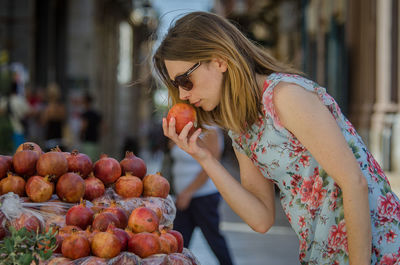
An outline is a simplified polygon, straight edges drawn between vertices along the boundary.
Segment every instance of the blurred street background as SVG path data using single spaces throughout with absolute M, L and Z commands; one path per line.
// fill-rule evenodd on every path
M 396 193 L 400 196 L 400 15 L 399 0 L 134 0 L 0 0 L 0 154 L 11 154 L 16 150 L 12 139 L 7 137 L 2 115 L 8 115 L 7 101 L 12 95 L 20 97 L 25 104 L 19 132 L 19 141 L 33 141 L 48 150 L 58 145 L 65 151 L 77 149 L 88 153 L 95 162 L 101 152 L 120 160 L 128 149 L 147 162 L 148 173 L 154 173 L 160 169 L 165 141 L 160 123 L 167 110 L 167 92 L 152 75 L 150 61 L 152 52 L 175 17 L 188 12 L 199 10 L 214 12 L 230 19 L 249 37 L 260 44 L 277 58 L 291 63 L 312 79 L 323 85 L 339 104 L 342 110 L 353 124 L 387 174 Z M 298 264 L 298 239 L 289 226 L 281 209 L 277 198 L 277 224 L 265 235 L 255 233 L 236 216 L 224 202 L 221 206 L 222 228 L 237 264 Z M 190 248 L 204 265 L 218 264 L 198 230 Z M 238 169 L 229 138 L 225 137 L 226 142 L 223 162 L 234 176 L 238 178 Z M 89 117 L 96 122 L 83 122 Z

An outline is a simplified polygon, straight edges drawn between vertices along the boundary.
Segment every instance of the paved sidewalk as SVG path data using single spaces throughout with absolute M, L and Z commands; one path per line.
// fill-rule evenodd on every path
M 224 222 L 222 225 L 225 236 L 234 260 L 234 264 L 239 265 L 294 265 L 299 264 L 298 259 L 298 241 L 297 237 L 292 230 L 287 227 L 275 227 L 265 234 L 259 234 L 252 231 L 233 231 L 232 227 L 224 229 Z M 200 231 L 196 229 L 190 246 L 191 250 L 198 259 L 202 265 L 218 265 L 218 262 L 214 255 L 211 251 Z M 240 230 L 242 226 L 238 225 L 238 230 Z

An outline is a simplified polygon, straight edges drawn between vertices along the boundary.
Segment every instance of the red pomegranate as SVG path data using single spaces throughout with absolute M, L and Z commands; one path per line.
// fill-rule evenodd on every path
M 32 214 L 27 212 L 23 212 L 19 217 L 15 219 L 10 222 L 11 224 L 17 231 L 23 228 L 24 227 L 29 231 L 41 231 L 41 224 L 38 218 Z
M 92 162 L 89 156 L 85 154 L 81 153 L 79 153 L 79 151 L 75 149 L 71 152 L 69 156 L 67 156 L 68 167 L 68 171 L 71 172 L 79 173 L 83 178 L 85 178 L 90 174 L 88 173 L 92 172 L 93 166 Z
M 26 142 L 24 143 L 19 145 L 18 148 L 17 148 L 15 153 L 19 152 L 23 150 L 25 150 L 23 149 L 27 147 L 25 146 L 31 146 L 32 148 L 38 155 L 39 156 L 43 154 L 43 152 L 40 146 L 37 144 L 33 142 Z
M 84 198 L 91 201 L 101 196 L 105 193 L 105 187 L 103 182 L 99 179 L 94 176 L 93 172 L 92 171 L 89 175 L 89 177 L 85 179 L 85 193 Z
M 121 168 L 122 170 L 122 174 L 124 175 L 129 172 L 134 176 L 139 177 L 137 178 L 142 178 L 146 175 L 147 169 L 146 165 L 143 159 L 139 158 L 140 157 L 135 156 L 133 152 L 127 151 L 125 157 L 120 163 Z
M 97 234 L 98 232 L 102 232 L 101 231 L 93 229 L 91 228 L 93 227 L 90 227 L 86 230 L 91 233 L 88 233 L 88 239 L 90 244 L 91 244 L 96 233 Z
M 134 209 L 130 215 L 128 222 L 128 226 L 134 233 L 145 232 L 153 232 L 157 230 L 159 226 L 159 219 L 154 211 L 146 207 L 140 207 L 135 209 Z
M 107 229 L 107 232 L 110 232 L 114 234 L 119 239 L 121 246 L 121 251 L 123 251 L 127 249 L 127 246 L 129 238 L 130 238 L 128 234 L 125 230 L 115 227 L 115 225 L 114 224 L 110 224 Z
M 116 227 L 120 227 L 119 220 L 117 216 L 113 213 L 109 212 L 101 212 L 97 214 L 96 213 L 92 224 L 92 229 L 101 231 L 102 232 L 106 231 L 108 227 L 110 224 L 114 224 Z
M 131 230 L 128 226 L 124 231 L 126 232 L 128 236 L 128 240 L 130 240 L 133 236 L 135 233 L 132 232 L 132 228 Z
M 158 197 L 165 198 L 168 196 L 170 189 L 170 185 L 168 181 L 168 180 L 163 177 L 162 177 L 160 173 L 155 173 L 157 174 L 151 174 L 144 177 L 143 182 L 143 196 L 148 197 Z
M 83 197 L 85 193 L 85 182 L 80 175 L 79 175 L 75 173 L 70 172 L 63 174 L 59 179 L 56 185 L 56 192 L 58 196 L 62 201 L 72 203 L 76 203 L 80 201 Z
M 54 184 L 48 180 L 48 177 L 35 176 L 31 176 L 28 180 L 25 186 L 25 189 L 27 194 L 31 201 L 36 202 L 44 202 L 50 200 L 54 191 Z
M 161 234 L 159 237 L 161 245 L 161 253 L 169 254 L 172 253 L 177 252 L 178 248 L 178 243 L 176 238 L 172 234 L 164 232 L 165 233 L 161 233 Z
M 142 232 L 140 233 L 134 234 L 132 238 L 129 240 L 128 245 L 128 249 L 129 251 L 134 253 L 142 258 L 145 258 L 151 255 L 155 254 L 160 253 L 161 247 L 160 243 L 159 238 L 157 235 L 150 233 L 146 232 Z
M 74 260 L 80 258 L 85 257 L 90 255 L 90 245 L 88 239 L 82 234 L 77 232 L 73 232 L 73 233 L 65 238 L 62 243 L 62 255 L 67 258 L 73 259 Z
M 94 235 L 93 240 L 91 244 L 91 248 L 94 255 L 98 257 L 103 258 L 109 259 L 114 257 L 118 255 L 120 253 L 121 249 L 121 245 L 120 241 L 117 236 L 110 231 L 105 231 L 107 232 L 99 232 Z
M 129 171 L 125 176 L 122 176 L 116 181 L 115 186 L 115 190 L 117 194 L 124 198 L 130 198 L 139 197 L 142 195 L 143 189 L 143 184 L 141 179 L 137 177 L 132 175 Z
M 11 171 L 12 167 L 12 158 L 13 157 L 9 156 L 0 155 L 0 180 L 6 176 L 8 171 Z
M 22 197 L 25 195 L 25 184 L 26 184 L 25 180 L 21 177 L 13 174 L 14 173 L 9 172 L 7 177 L 0 180 L 0 195 L 7 194 L 5 193 L 12 192 Z
M 57 145 L 57 146 L 51 149 L 51 151 L 58 152 L 62 153 L 65 157 L 67 160 L 68 158 L 69 157 L 71 153 L 66 151 L 62 151 L 60 147 Z
M 119 221 L 119 226 L 117 223 L 116 226 L 122 229 L 125 229 L 127 226 L 128 220 L 128 216 L 126 212 L 114 202 L 112 202 L 110 207 L 106 208 L 103 212 L 108 212 L 112 213 L 117 217 Z
M 174 230 L 170 230 L 166 233 L 172 234 L 176 239 L 178 244 L 178 248 L 177 251 L 178 253 L 182 253 L 184 244 L 184 240 L 182 234 L 178 231 Z
M 193 123 L 193 127 L 191 128 L 191 132 L 194 132 L 196 125 L 197 118 L 196 111 L 193 106 L 190 105 L 185 103 L 178 103 L 174 105 L 173 105 L 169 111 L 167 117 L 167 121 L 168 123 L 173 116 L 175 119 L 175 126 L 177 134 L 181 134 L 180 133 L 187 123 L 191 122 Z
M 69 209 L 66 215 L 66 224 L 68 225 L 72 225 L 77 226 L 84 230 L 90 225 L 92 224 L 94 213 L 90 208 L 86 207 L 86 203 L 83 199 L 80 204 L 74 206 Z
M 82 231 L 84 231 L 81 228 L 73 225 L 65 225 L 67 226 L 60 227 L 58 231 L 58 235 L 65 237 L 66 237 L 73 233 L 73 232 Z
M 23 150 L 20 151 L 15 153 L 12 160 L 13 166 L 15 173 L 16 173 L 22 176 L 32 176 L 36 171 L 36 166 L 39 156 L 36 151 L 33 150 L 33 145 L 23 145 Z
M 56 236 L 55 234 L 56 239 L 56 243 L 57 247 L 53 252 L 54 253 L 61 253 L 62 251 L 62 243 L 64 239 L 65 238 L 63 238 L 57 234 Z
M 109 157 L 105 154 L 102 154 L 99 160 L 95 162 L 94 167 L 94 175 L 98 178 L 106 185 L 114 183 L 121 175 L 121 167 L 117 160 L 113 158 Z
M 68 171 L 68 163 L 66 158 L 63 152 L 55 151 L 51 151 L 41 155 L 38 160 L 36 166 L 37 173 L 42 176 L 51 175 L 53 175 L 57 178 L 64 174 Z

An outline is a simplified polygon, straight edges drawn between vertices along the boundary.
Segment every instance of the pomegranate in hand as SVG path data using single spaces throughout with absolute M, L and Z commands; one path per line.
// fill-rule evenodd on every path
M 194 132 L 194 128 L 196 127 L 196 123 L 197 119 L 196 112 L 193 106 L 190 105 L 185 103 L 178 103 L 171 107 L 171 108 L 168 113 L 167 117 L 167 121 L 168 123 L 173 116 L 175 119 L 175 123 L 176 133 L 179 134 L 187 123 L 192 122 L 193 126 L 190 131 L 191 133 Z

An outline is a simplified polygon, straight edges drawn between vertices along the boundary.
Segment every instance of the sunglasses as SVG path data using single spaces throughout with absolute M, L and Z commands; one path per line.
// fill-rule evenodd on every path
M 175 77 L 175 80 L 171 80 L 171 82 L 178 90 L 180 86 L 181 87 L 185 90 L 188 91 L 190 91 L 193 87 L 193 83 L 190 81 L 189 76 L 199 67 L 201 63 L 199 62 L 198 62 L 187 71 L 184 73 Z

